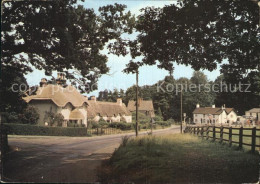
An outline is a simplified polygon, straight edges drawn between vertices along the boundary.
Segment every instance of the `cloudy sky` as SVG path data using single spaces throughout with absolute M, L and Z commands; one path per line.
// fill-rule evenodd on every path
M 98 90 L 92 92 L 87 96 L 94 95 L 98 95 L 98 91 L 102 90 L 107 89 L 113 90 L 114 88 L 126 90 L 129 87 L 135 84 L 135 75 L 131 74 L 126 74 L 121 71 L 126 67 L 126 65 L 131 59 L 130 55 L 123 57 L 118 57 L 114 55 L 107 53 L 107 50 L 103 50 L 102 53 L 108 55 L 108 66 L 110 69 L 109 75 L 104 75 L 99 79 L 98 84 Z M 105 0 L 101 1 L 93 0 L 85 0 L 82 4 L 87 8 L 92 8 L 97 12 L 99 7 L 104 5 L 118 3 L 127 5 L 127 10 L 131 10 L 132 14 L 138 15 L 140 13 L 140 9 L 148 6 L 161 7 L 177 2 L 175 1 L 165 1 L 159 0 L 155 1 L 139 1 L 135 0 L 127 1 L 113 1 Z M 170 75 L 168 71 L 161 69 L 157 69 L 157 66 L 143 66 L 140 70 L 140 74 L 139 85 L 148 85 L 155 84 L 159 80 L 163 79 L 166 75 Z M 189 66 L 175 65 L 175 69 L 173 74 L 175 79 L 182 77 L 186 77 L 191 78 L 193 71 Z M 28 81 L 29 85 L 38 85 L 41 78 L 46 77 L 43 71 L 36 70 L 26 76 Z M 206 70 L 202 71 L 207 75 L 210 80 L 214 80 L 219 74 L 219 66 L 218 69 L 212 72 Z

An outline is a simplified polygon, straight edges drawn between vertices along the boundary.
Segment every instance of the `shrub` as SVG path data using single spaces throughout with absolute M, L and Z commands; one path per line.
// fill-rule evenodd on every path
M 162 121 L 164 119 L 160 116 L 156 115 L 155 114 L 154 121 Z
M 48 123 L 51 126 L 62 126 L 62 124 L 64 120 L 64 116 L 60 113 L 57 114 L 50 111 L 46 111 L 45 114 L 45 116 L 44 121 Z
M 20 116 L 21 122 L 21 123 L 26 124 L 37 124 L 37 120 L 38 121 L 40 116 L 38 112 L 38 109 L 33 106 L 31 106 L 29 105 Z
M 102 118 L 101 117 L 98 123 L 100 127 L 108 127 L 109 123 L 107 122 Z
M 4 112 L 2 113 L 1 114 L 1 119 L 2 123 L 18 123 L 22 122 L 19 120 L 21 120 L 19 114 L 18 114 L 15 112 Z
M 93 121 L 88 121 L 88 127 L 87 128 L 89 129 L 94 128 L 92 129 L 96 128 L 99 128 L 100 126 L 97 122 Z
M 113 122 L 109 124 L 109 127 L 113 128 L 117 128 L 123 130 L 129 130 L 133 129 L 133 123 L 129 123 L 119 122 Z
M 145 115 L 144 113 L 138 112 L 138 116 L 139 122 L 146 122 L 144 123 L 150 122 L 151 117 L 150 119 L 150 117 Z M 135 121 L 136 116 L 136 112 L 134 112 L 133 111 L 132 116 L 133 121 Z
M 168 120 L 169 124 L 178 124 L 180 123 L 176 123 L 174 119 L 168 119 L 167 122 Z
M 170 126 L 170 123 L 167 121 L 156 121 L 155 123 L 158 125 L 163 126 L 163 127 Z
M 4 124 L 5 130 L 6 130 L 8 134 L 19 135 L 32 135 L 51 136 L 89 136 L 88 131 L 87 133 L 87 128 L 82 128 L 58 127 L 40 126 L 35 125 L 19 124 Z

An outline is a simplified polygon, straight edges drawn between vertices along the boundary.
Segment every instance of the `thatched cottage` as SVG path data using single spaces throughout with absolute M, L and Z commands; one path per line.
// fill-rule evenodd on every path
M 88 102 L 86 98 L 82 95 L 72 86 L 68 86 L 65 88 L 59 85 L 45 84 L 39 87 L 35 95 L 25 97 L 24 100 L 31 105 L 36 107 L 39 111 L 40 117 L 37 123 L 41 125 L 46 125 L 46 112 L 52 112 L 56 114 L 61 113 L 64 117 L 64 121 L 63 126 L 67 126 L 67 122 L 87 125 L 87 110 Z
M 49 111 L 55 114 L 59 113 L 63 115 L 64 119 L 62 126 L 66 127 L 68 122 L 72 123 L 81 124 L 87 126 L 88 119 L 90 120 L 98 122 L 101 118 L 108 122 L 118 122 L 122 121 L 127 122 L 132 122 L 132 117 L 130 113 L 121 99 L 118 99 L 116 103 L 112 102 L 102 102 L 96 101 L 96 97 L 91 97 L 91 100 L 89 100 L 84 96 L 77 91 L 77 89 L 72 86 L 63 87 L 60 82 L 62 76 L 58 75 L 58 80 L 57 84 L 47 84 L 47 79 L 42 79 L 39 87 L 35 95 L 28 96 L 23 99 L 29 104 L 36 107 L 38 109 L 40 116 L 38 123 L 40 125 L 48 125 L 46 118 Z
M 121 98 L 119 98 L 118 97 L 117 102 L 109 102 L 97 101 L 95 96 L 93 96 L 89 99 L 91 100 L 88 100 L 89 106 L 87 109 L 88 115 L 88 120 L 98 122 L 101 118 L 108 122 L 121 122 L 121 121 L 129 123 L 132 122 L 132 117 L 131 113 L 126 107 Z
M 139 98 L 138 103 L 138 111 L 150 117 L 155 117 L 154 109 L 152 100 L 144 100 L 141 98 Z M 136 101 L 130 100 L 128 103 L 127 109 L 131 112 L 135 112 L 136 110 Z

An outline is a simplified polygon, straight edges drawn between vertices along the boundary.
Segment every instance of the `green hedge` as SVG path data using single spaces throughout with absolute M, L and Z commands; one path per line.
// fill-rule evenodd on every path
M 32 135 L 51 136 L 90 136 L 87 131 L 87 128 L 75 127 L 57 127 L 39 126 L 35 125 L 17 124 L 4 124 L 5 130 L 9 135 Z
M 169 126 L 172 124 L 170 122 L 166 121 L 156 121 L 155 123 L 157 124 L 155 125 L 166 126 L 164 127 Z
M 113 122 L 108 125 L 108 126 L 112 128 L 117 128 L 123 130 L 130 130 L 134 129 L 133 123 L 118 122 Z

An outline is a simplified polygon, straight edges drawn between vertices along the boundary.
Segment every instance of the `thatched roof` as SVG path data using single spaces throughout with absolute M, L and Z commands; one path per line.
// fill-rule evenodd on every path
M 33 100 L 50 100 L 54 102 L 57 106 L 64 107 L 67 103 L 71 103 L 74 107 L 79 107 L 83 105 L 84 103 L 88 103 L 86 98 L 82 95 L 72 86 L 68 86 L 65 88 L 64 88 L 61 86 L 57 85 L 53 85 L 49 84 L 49 85 L 41 87 L 38 88 L 36 95 L 28 96 L 23 99 L 28 103 Z
M 73 109 L 75 110 L 71 111 L 69 118 L 71 120 L 75 120 L 84 119 L 84 115 L 77 109 Z
M 228 114 L 235 109 L 231 108 L 224 108 L 226 109 L 218 108 L 206 107 L 202 107 L 200 108 L 196 108 L 193 112 L 193 114 L 206 114 L 219 115 L 225 110 L 227 114 Z
M 131 114 L 126 107 L 124 103 L 121 104 L 113 102 L 106 102 L 91 100 L 89 100 L 88 103 L 89 105 L 87 109 L 88 115 L 88 117 L 94 117 L 97 115 L 111 117 L 115 115 L 117 115 L 116 116 L 120 114 L 121 115 L 131 115 Z
M 154 111 L 153 103 L 152 100 L 139 100 L 139 110 L 142 111 Z M 136 102 L 132 100 L 131 99 L 128 103 L 128 106 L 127 107 L 129 111 L 135 111 L 136 109 Z

